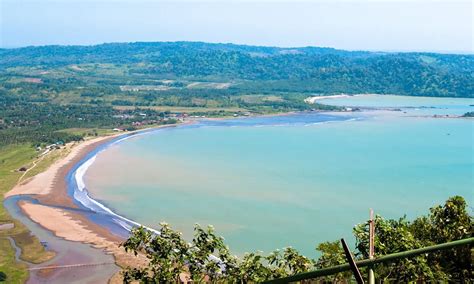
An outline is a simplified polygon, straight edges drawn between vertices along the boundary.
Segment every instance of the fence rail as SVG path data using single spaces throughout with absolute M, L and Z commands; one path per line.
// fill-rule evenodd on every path
M 357 267 L 363 267 L 393 261 L 399 259 L 406 258 L 422 254 L 441 250 L 445 250 L 464 245 L 474 245 L 474 237 L 430 246 L 412 250 L 401 252 L 391 254 L 371 259 L 365 259 L 356 262 Z M 345 271 L 351 270 L 349 263 L 341 265 L 293 275 L 288 277 L 276 279 L 264 282 L 262 283 L 274 284 L 287 283 L 316 278 L 326 276 Z

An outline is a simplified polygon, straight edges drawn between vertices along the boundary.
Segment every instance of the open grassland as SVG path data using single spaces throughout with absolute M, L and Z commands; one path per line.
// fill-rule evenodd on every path
M 44 171 L 55 161 L 66 156 L 70 151 L 71 146 L 69 145 L 60 149 L 56 149 L 51 151 L 47 154 L 40 157 L 36 159 L 30 164 L 27 172 L 25 172 L 23 176 L 17 181 L 23 182 L 32 177 Z
M 26 264 L 15 262 L 15 250 L 11 245 L 9 240 L 5 237 L 1 237 L 0 240 L 0 282 L 5 281 L 5 283 L 23 283 L 27 280 L 28 276 Z
M 28 275 L 25 264 L 19 263 L 15 260 L 15 252 L 10 243 L 8 237 L 12 238 L 21 250 L 20 259 L 33 263 L 41 263 L 53 257 L 54 253 L 50 251 L 46 251 L 35 236 L 31 235 L 26 226 L 11 217 L 3 206 L 4 194 L 12 188 L 23 175 L 23 180 L 36 174 L 44 170 L 54 161 L 62 155 L 60 150 L 55 151 L 39 160 L 37 152 L 29 145 L 24 144 L 22 145 L 11 145 L 0 148 L 0 224 L 14 224 L 14 228 L 8 229 L 0 230 L 0 261 L 0 272 L 4 272 L 7 283 L 22 283 L 27 280 Z M 36 164 L 36 166 L 26 173 L 17 171 L 21 167 L 29 168 Z

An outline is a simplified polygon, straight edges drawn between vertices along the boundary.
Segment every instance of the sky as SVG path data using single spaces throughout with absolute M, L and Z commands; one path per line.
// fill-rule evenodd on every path
M 399 51 L 430 51 L 450 53 L 473 53 L 473 5 L 471 1 L 401 0 L 358 1 L 352 0 L 309 0 L 303 1 L 273 0 L 165 0 L 0 0 L 0 46 L 9 48 L 33 45 L 87 45 L 108 42 L 161 41 L 198 41 L 288 47 L 320 46 L 351 50 Z

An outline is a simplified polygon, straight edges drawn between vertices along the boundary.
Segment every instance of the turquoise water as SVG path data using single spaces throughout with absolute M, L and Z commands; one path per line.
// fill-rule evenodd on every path
M 462 115 L 467 112 L 474 111 L 474 99 L 470 98 L 444 98 L 422 97 L 413 97 L 389 95 L 358 95 L 356 96 L 345 97 L 333 99 L 326 99 L 318 100 L 319 103 L 341 106 L 370 107 L 381 108 L 385 107 L 396 108 L 403 108 L 407 115 L 444 115 L 448 114 L 453 115 Z
M 291 245 L 309 256 L 315 256 L 314 248 L 318 243 L 343 237 L 350 239 L 353 226 L 367 219 L 370 208 L 387 217 L 398 218 L 405 214 L 410 218 L 427 213 L 429 207 L 442 202 L 452 195 L 462 195 L 473 205 L 474 171 L 474 120 L 407 117 L 400 112 L 365 112 L 327 117 L 318 113 L 205 123 L 201 125 L 167 129 L 127 140 L 101 153 L 86 174 L 85 181 L 91 194 L 118 213 L 146 225 L 156 228 L 159 221 L 167 221 L 190 238 L 194 223 L 213 224 L 235 253 L 257 250 L 267 251 Z

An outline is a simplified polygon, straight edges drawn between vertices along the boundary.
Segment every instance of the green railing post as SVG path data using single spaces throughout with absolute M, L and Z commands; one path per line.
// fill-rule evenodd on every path
M 414 256 L 435 251 L 450 249 L 455 247 L 474 244 L 474 237 L 469 238 L 435 245 L 412 250 L 401 252 L 391 254 L 371 259 L 366 259 L 358 261 L 356 263 L 358 267 L 364 267 L 380 263 L 384 263 Z M 287 283 L 331 275 L 340 272 L 351 270 L 350 265 L 348 264 L 340 265 L 299 274 L 293 275 L 288 277 L 270 280 L 263 283 L 273 283 L 277 284 L 282 283 Z

